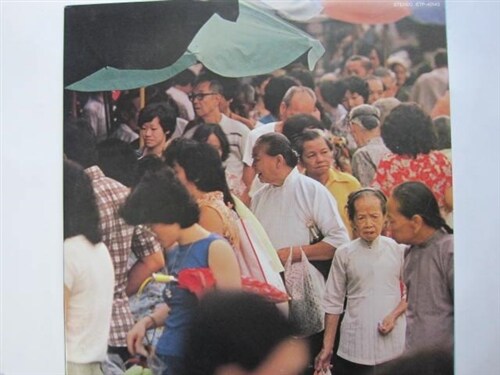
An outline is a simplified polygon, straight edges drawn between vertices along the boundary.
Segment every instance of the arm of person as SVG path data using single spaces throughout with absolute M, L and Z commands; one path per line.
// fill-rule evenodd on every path
M 324 371 L 330 369 L 331 358 L 333 354 L 333 348 L 335 341 L 340 315 L 338 314 L 333 314 L 325 313 L 325 327 L 323 341 L 323 346 L 320 352 L 315 359 L 315 371 L 319 372 Z
M 401 315 L 406 311 L 408 304 L 405 297 L 403 297 L 398 304 L 395 309 L 386 316 L 383 321 L 378 324 L 378 330 L 381 335 L 386 335 L 392 331 L 395 325 L 396 321 L 399 317 Z
M 145 257 L 138 260 L 131 268 L 128 273 L 128 277 L 127 282 L 126 291 L 127 297 L 137 293 L 142 283 L 155 272 L 157 272 L 163 269 L 165 265 L 165 261 L 162 250 L 157 252 L 149 255 Z
M 301 249 L 303 250 L 308 260 L 328 260 L 332 259 L 335 253 L 336 248 L 329 244 L 323 241 L 313 244 L 309 245 L 295 246 L 292 247 L 292 263 L 299 262 L 301 259 Z M 290 247 L 286 247 L 278 250 L 277 252 L 281 262 L 284 265 L 290 254 Z
M 453 191 L 452 187 L 448 187 L 445 191 L 444 198 L 445 207 L 448 212 L 452 212 L 453 210 Z
M 148 356 L 148 352 L 144 346 L 143 341 L 147 330 L 158 327 L 163 326 L 170 310 L 167 304 L 161 304 L 156 307 L 155 311 L 139 320 L 127 334 L 127 348 L 132 355 L 140 354 L 141 355 Z
M 217 289 L 241 289 L 241 275 L 239 266 L 234 251 L 226 240 L 216 240 L 211 243 L 209 249 L 208 261 L 210 270 L 211 270 L 216 281 L 216 285 Z
M 154 272 L 160 271 L 165 265 L 165 261 L 163 255 L 163 248 L 153 234 L 146 231 L 143 226 L 139 225 L 134 228 L 131 246 L 132 251 L 138 260 L 129 271 L 126 289 L 127 296 L 129 296 L 137 292 L 141 284 Z

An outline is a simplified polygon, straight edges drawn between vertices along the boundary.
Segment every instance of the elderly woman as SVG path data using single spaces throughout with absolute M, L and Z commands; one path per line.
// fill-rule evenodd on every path
M 362 186 L 368 186 L 370 185 L 377 170 L 377 167 L 382 157 L 391 152 L 385 145 L 381 137 L 380 124 L 380 111 L 374 106 L 365 104 L 356 107 L 352 109 L 349 115 L 349 119 L 351 128 L 351 132 L 359 147 L 352 156 L 352 168 L 353 174 L 360 182 Z
M 64 289 L 65 327 L 67 370 L 69 375 L 76 374 L 102 374 L 101 363 L 106 357 L 112 309 L 114 284 L 114 273 L 113 264 L 107 248 L 103 242 L 99 226 L 99 213 L 91 183 L 84 171 L 78 164 L 65 160 L 64 165 Z
M 384 142 L 391 152 L 380 161 L 372 186 L 381 189 L 387 197 L 397 185 L 407 181 L 420 181 L 427 185 L 435 195 L 442 213 L 446 214 L 452 211 L 453 206 L 452 197 L 452 169 L 451 164 L 444 154 L 436 150 L 436 134 L 430 117 L 416 103 L 403 103 L 392 110 L 385 120 L 381 133 Z
M 241 287 L 241 277 L 235 255 L 229 244 L 218 235 L 205 230 L 198 223 L 200 212 L 198 206 L 189 193 L 170 168 L 165 168 L 146 174 L 128 197 L 122 209 L 122 215 L 127 222 L 132 225 L 147 224 L 163 247 L 168 250 L 168 270 L 170 275 L 177 276 L 182 270 L 192 268 L 209 268 L 214 276 L 217 289 L 237 289 Z M 165 325 L 165 328 L 155 348 L 161 375 L 179 374 L 182 370 L 185 338 L 197 304 L 197 296 L 186 289 L 181 289 L 175 284 L 167 284 L 164 291 L 165 304 L 158 306 L 154 312 L 138 321 L 127 336 L 127 343 L 130 353 L 148 355 L 142 343 L 147 329 Z
M 385 224 L 386 206 L 386 197 L 378 190 L 366 188 L 350 194 L 347 206 L 350 219 L 358 234 L 359 238 L 337 249 L 329 275 L 324 302 L 326 314 L 326 324 L 322 350 L 316 358 L 315 369 L 319 371 L 329 369 L 340 316 L 344 309 L 344 301 L 347 297 L 345 313 L 341 326 L 340 342 L 334 371 L 336 375 L 373 374 L 378 366 L 400 355 L 404 351 L 405 329 L 405 318 L 403 314 L 407 305 L 405 296 L 401 291 L 403 256 L 404 246 L 399 245 L 392 239 L 381 235 Z
M 408 290 L 408 302 L 406 340 L 406 349 L 411 350 L 427 348 L 434 346 L 445 348 L 453 345 L 454 309 L 454 302 L 453 231 L 445 222 L 440 213 L 437 201 L 432 192 L 427 186 L 420 182 L 406 182 L 395 188 L 388 202 L 388 216 L 389 228 L 393 237 L 397 242 L 410 245 L 405 251 L 404 270 L 404 282 Z
M 335 199 L 339 213 L 352 238 L 352 229 L 345 209 L 349 194 L 359 189 L 361 186 L 358 180 L 350 174 L 340 171 L 334 167 L 333 157 L 334 147 L 321 133 L 315 130 L 305 130 L 300 136 L 296 137 L 293 145 L 295 150 L 298 152 L 301 166 L 305 169 L 305 174 L 324 185 Z

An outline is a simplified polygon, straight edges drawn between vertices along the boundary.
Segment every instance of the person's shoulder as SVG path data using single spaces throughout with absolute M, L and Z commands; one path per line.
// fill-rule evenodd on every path
M 232 128 L 231 131 L 235 131 L 235 130 L 243 134 L 248 134 L 250 131 L 246 125 L 239 121 L 231 118 L 223 114 L 219 125 L 227 127 L 229 126 Z
M 250 131 L 250 137 L 255 140 L 262 135 L 268 133 L 273 132 L 276 122 L 271 122 L 273 123 L 267 123 L 255 128 Z
M 331 168 L 330 170 L 330 174 L 336 179 L 343 182 L 347 182 L 355 186 L 360 188 L 362 186 L 361 185 L 357 178 L 350 174 L 351 173 L 344 172 Z

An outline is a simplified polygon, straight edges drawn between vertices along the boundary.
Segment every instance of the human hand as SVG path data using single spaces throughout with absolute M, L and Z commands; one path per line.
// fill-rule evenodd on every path
M 333 351 L 328 351 L 323 348 L 320 352 L 316 357 L 314 363 L 315 368 L 315 372 L 314 375 L 322 375 L 326 372 L 332 368 L 331 362 L 332 354 L 333 356 Z
M 385 335 L 386 335 L 391 332 L 395 325 L 395 318 L 391 315 L 389 315 L 385 317 L 383 321 L 378 323 L 378 330 L 380 334 Z
M 126 337 L 128 351 L 133 355 L 139 354 L 147 357 L 149 354 L 144 345 L 143 342 L 146 332 L 146 326 L 144 320 L 140 320 L 140 321 L 136 323 L 133 327 L 127 334 L 127 339 Z

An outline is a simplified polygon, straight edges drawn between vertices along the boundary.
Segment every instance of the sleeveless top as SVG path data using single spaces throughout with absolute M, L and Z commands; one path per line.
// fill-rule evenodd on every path
M 232 209 L 228 207 L 224 201 L 222 191 L 207 192 L 200 198 L 197 201 L 199 208 L 209 207 L 217 212 L 223 223 L 223 236 L 235 250 L 239 250 L 239 231 L 236 222 L 238 219 L 237 215 Z
M 164 299 L 170 308 L 170 312 L 165 321 L 165 327 L 156 347 L 156 352 L 161 355 L 182 357 L 184 354 L 185 340 L 191 319 L 198 302 L 197 296 L 186 289 L 180 289 L 176 283 L 171 283 L 165 285 Z M 167 262 L 169 274 L 177 276 L 180 271 L 187 268 L 209 268 L 208 261 L 209 248 L 212 242 L 222 238 L 217 234 L 211 233 L 210 235 L 200 240 L 184 245 L 178 245 L 167 254 Z

